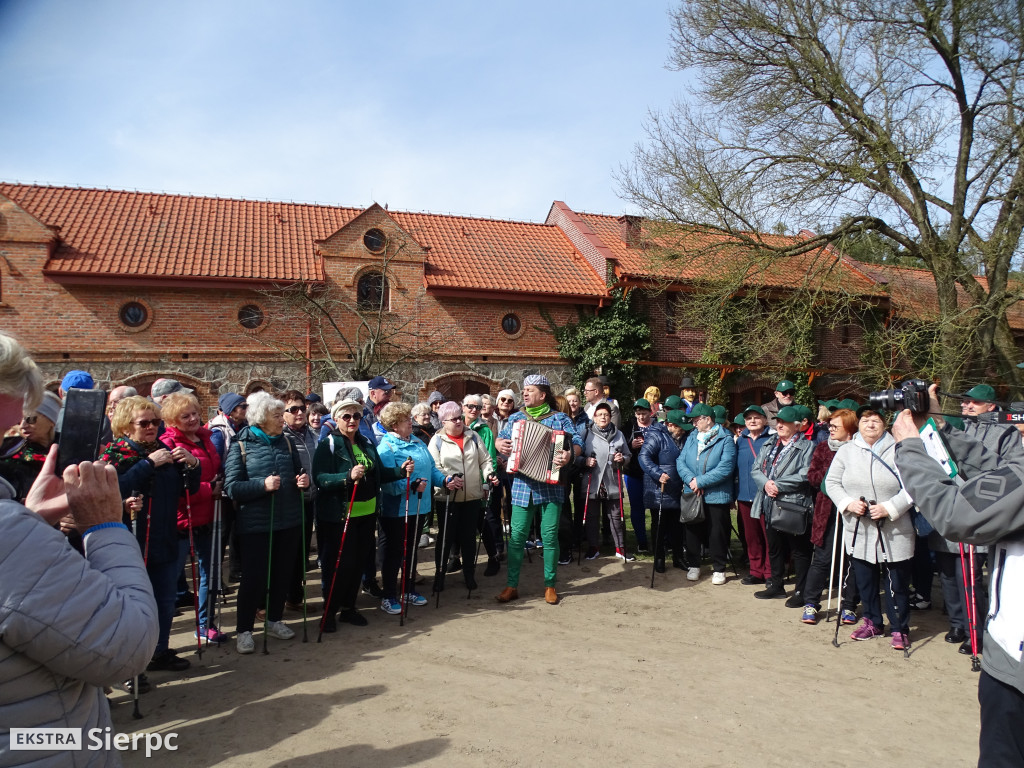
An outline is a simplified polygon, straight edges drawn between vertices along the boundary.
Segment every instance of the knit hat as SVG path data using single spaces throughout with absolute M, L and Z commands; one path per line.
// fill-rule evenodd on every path
M 550 387 L 550 382 L 546 377 L 540 374 L 532 374 L 525 377 L 523 386 L 535 386 L 539 387 L 541 386 Z
M 511 389 L 501 389 L 497 394 L 497 399 L 507 398 L 515 400 L 515 395 Z
M 221 411 L 226 414 L 230 414 L 238 406 L 246 404 L 246 399 L 239 394 L 231 392 L 220 395 L 218 401 L 218 406 Z
M 56 424 L 62 404 L 60 399 L 54 392 L 46 391 L 41 402 L 35 409 L 35 413 L 43 416 Z

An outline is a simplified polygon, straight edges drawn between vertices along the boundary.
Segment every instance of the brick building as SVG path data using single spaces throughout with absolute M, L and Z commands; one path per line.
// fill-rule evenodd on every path
M 129 383 L 145 394 L 155 378 L 174 377 L 196 390 L 205 406 L 213 406 L 220 392 L 319 387 L 328 356 L 345 372 L 361 352 L 340 342 L 325 316 L 312 316 L 281 300 L 281 289 L 306 292 L 328 302 L 330 319 L 352 343 L 360 336 L 360 320 L 372 315 L 386 325 L 403 357 L 387 372 L 408 400 L 438 388 L 449 397 L 518 387 L 525 373 L 544 372 L 558 389 L 571 384 L 567 363 L 558 356 L 553 329 L 607 304 L 610 280 L 643 293 L 640 305 L 651 323 L 654 348 L 643 383 L 657 383 L 665 395 L 675 392 L 682 370 L 693 370 L 707 341 L 704 331 L 674 322 L 673 303 L 684 299 L 697 276 L 694 266 L 657 264 L 649 258 L 639 217 L 581 213 L 556 200 L 544 224 L 385 210 L 376 204 L 364 209 L 317 205 L 0 183 L 0 328 L 26 344 L 53 387 L 69 368 L 89 369 L 101 387 Z M 824 259 L 835 284 L 885 315 L 925 316 L 935 300 L 923 271 L 862 265 L 825 248 L 807 254 L 777 259 L 757 280 L 781 291 L 791 290 Z M 835 329 L 817 329 L 812 386 L 820 397 L 864 393 L 857 375 L 864 328 L 852 323 Z M 766 357 L 729 378 L 729 404 L 765 401 L 784 362 Z M 1024 313 L 1014 312 L 1010 321 L 1016 331 L 1024 330 Z M 720 254 L 703 267 L 721 269 Z

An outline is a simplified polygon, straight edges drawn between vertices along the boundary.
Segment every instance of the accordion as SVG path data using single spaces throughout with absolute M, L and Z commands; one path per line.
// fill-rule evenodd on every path
M 554 451 L 559 450 L 571 450 L 571 438 L 562 430 L 552 429 L 536 421 L 524 419 L 515 422 L 512 426 L 512 447 L 507 466 L 508 474 L 519 473 L 531 479 L 549 484 L 559 484 L 561 468 L 554 465 Z

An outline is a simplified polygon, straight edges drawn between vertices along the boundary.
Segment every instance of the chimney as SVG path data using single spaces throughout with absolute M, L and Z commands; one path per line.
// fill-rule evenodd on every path
M 642 217 L 631 215 L 624 215 L 617 218 L 620 225 L 620 236 L 622 240 L 628 246 L 639 246 L 641 238 L 641 229 Z

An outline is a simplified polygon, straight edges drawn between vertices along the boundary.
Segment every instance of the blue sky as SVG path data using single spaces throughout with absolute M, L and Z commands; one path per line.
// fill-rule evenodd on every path
M 646 110 L 664 108 L 683 93 L 683 74 L 666 71 L 669 0 L 617 2 L 261 2 L 80 2 L 76 0 L 0 0 L 0 100 L 6 114 L 0 125 L 0 180 L 364 206 L 376 201 L 396 209 L 542 221 L 553 199 L 579 210 L 618 214 L 628 209 L 617 195 L 613 173 L 642 139 Z

